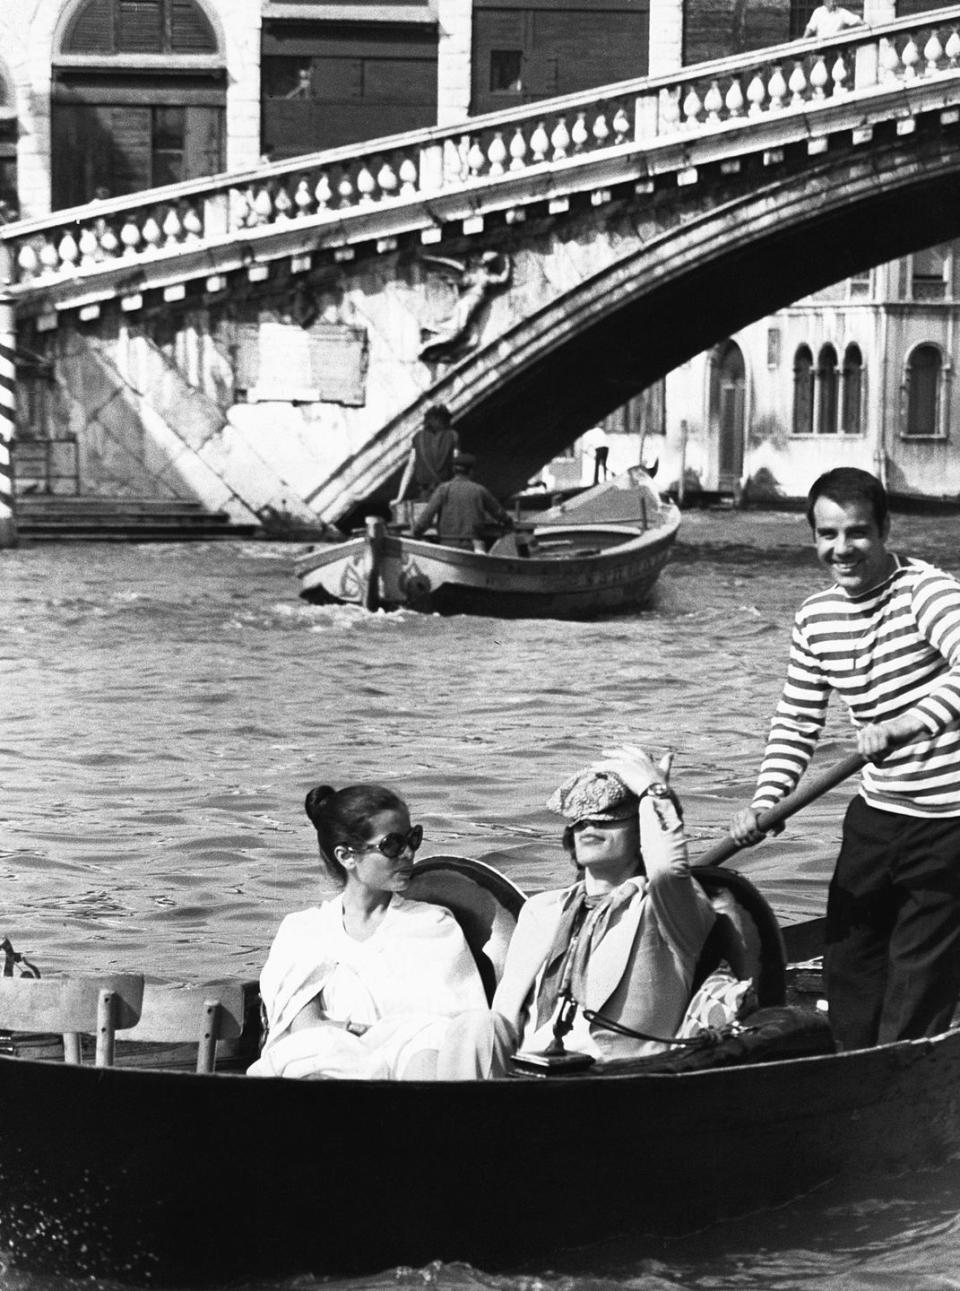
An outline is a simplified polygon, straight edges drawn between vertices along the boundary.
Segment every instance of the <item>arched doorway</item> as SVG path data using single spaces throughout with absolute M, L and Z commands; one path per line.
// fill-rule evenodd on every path
M 53 67 L 51 189 L 53 208 L 82 204 L 96 197 L 119 196 L 159 185 L 213 174 L 224 168 L 225 67 L 214 28 L 199 0 L 84 0 L 65 21 Z
M 740 347 L 732 340 L 715 349 L 711 366 L 710 425 L 717 428 L 718 458 L 718 491 L 736 493 L 739 489 L 743 472 L 745 417 L 745 365 Z

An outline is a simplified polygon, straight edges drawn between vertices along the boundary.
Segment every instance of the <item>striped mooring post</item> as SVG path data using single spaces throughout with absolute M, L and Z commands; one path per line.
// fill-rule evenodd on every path
M 17 542 L 17 531 L 15 518 L 11 447 L 15 427 L 16 383 L 15 355 L 16 351 L 16 324 L 13 303 L 4 291 L 11 281 L 12 262 L 8 246 L 0 241 L 0 548 L 16 546 Z

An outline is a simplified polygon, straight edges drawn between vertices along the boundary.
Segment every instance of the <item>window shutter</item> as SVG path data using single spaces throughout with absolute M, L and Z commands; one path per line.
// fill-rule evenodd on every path
M 194 0 L 171 0 L 171 52 L 189 54 L 212 53 L 217 52 L 217 43 L 214 32 L 208 19 Z
M 70 25 L 63 43 L 63 52 L 71 54 L 111 54 L 115 52 L 113 25 L 113 0 L 88 0 L 87 4 L 81 8 Z
M 118 0 L 118 53 L 163 53 L 163 32 L 161 0 Z

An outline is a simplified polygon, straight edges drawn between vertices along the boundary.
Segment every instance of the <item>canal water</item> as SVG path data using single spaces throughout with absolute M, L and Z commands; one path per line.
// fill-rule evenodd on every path
M 0 554 L 3 633 L 0 648 L 0 929 L 46 971 L 128 969 L 181 980 L 256 975 L 281 916 L 325 895 L 302 799 L 310 785 L 374 779 L 396 786 L 425 828 L 424 854 L 453 853 L 488 860 L 529 891 L 566 882 L 570 874 L 545 800 L 559 781 L 607 746 L 626 739 L 677 752 L 673 781 L 684 799 L 694 854 L 722 835 L 733 809 L 747 801 L 785 663 L 793 608 L 822 583 L 801 516 L 781 513 L 687 512 L 680 543 L 648 609 L 585 624 L 389 615 L 301 604 L 292 567 L 300 546 L 250 543 L 30 546 Z M 256 1291 L 364 1291 L 398 1286 L 503 1291 L 579 1291 L 743 1288 L 931 1291 L 960 1286 L 960 1163 L 806 1198 L 782 1210 L 706 1231 L 656 1251 L 632 1249 L 629 1236 L 595 1247 L 560 1246 L 551 1264 L 495 1274 L 457 1264 L 387 1270 L 376 1277 L 331 1283 L 308 1277 L 256 1285 Z M 784 832 L 737 860 L 786 919 L 821 912 L 848 789 L 839 789 L 807 808 Z M 896 516 L 890 545 L 960 573 L 958 518 Z M 835 712 L 817 754 L 825 766 L 852 749 L 847 720 Z M 1 1291 L 55 1291 L 51 1283 L 2 1267 Z M 576 1186 L 616 1188 L 616 1179 L 593 1179 Z

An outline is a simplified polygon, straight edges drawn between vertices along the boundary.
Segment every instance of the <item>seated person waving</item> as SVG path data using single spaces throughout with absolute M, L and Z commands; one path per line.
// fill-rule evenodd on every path
M 306 812 L 316 828 L 322 864 L 342 886 L 340 896 L 284 918 L 259 981 L 269 1030 L 263 1053 L 247 1074 L 378 1079 L 468 1079 L 501 1074 L 510 1039 L 504 1021 L 490 1012 L 477 967 L 454 915 L 440 906 L 404 899 L 423 828 L 412 825 L 406 803 L 390 790 L 376 784 L 357 784 L 339 791 L 320 785 L 306 796 Z
M 669 756 L 656 766 L 641 748 L 630 745 L 605 753 L 605 759 L 577 773 L 556 791 L 547 805 L 568 820 L 563 842 L 580 874 L 572 887 L 531 896 L 521 911 L 493 1005 L 519 1033 L 521 1050 L 537 1052 L 550 1047 L 559 1010 L 572 1025 L 564 1040 L 566 1048 L 601 1060 L 651 1054 L 666 1049 L 685 1015 L 697 962 L 715 918 L 714 909 L 688 868 L 686 841 L 676 799 L 667 786 Z

